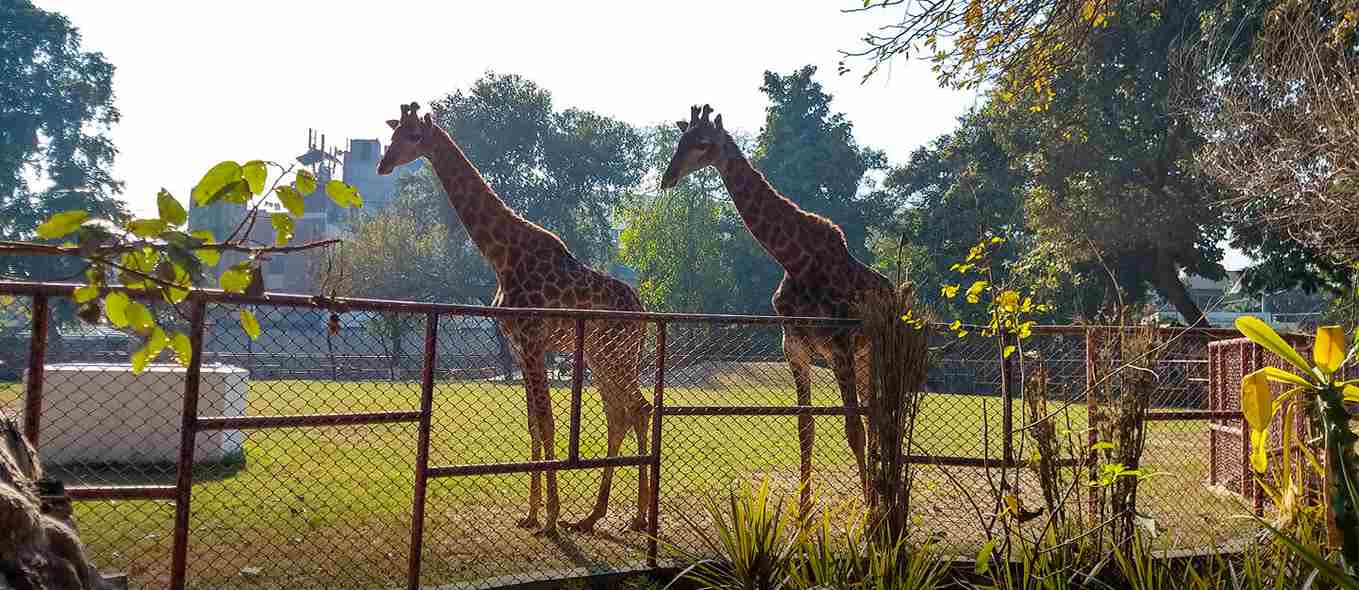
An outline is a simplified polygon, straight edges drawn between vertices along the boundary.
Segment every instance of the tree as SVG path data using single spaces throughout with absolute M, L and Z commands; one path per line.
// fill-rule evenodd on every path
M 1025 95 L 1040 102 L 1050 95 L 1052 81 L 1062 72 L 1079 66 L 1087 49 L 1116 17 L 1117 2 L 1110 0 L 1005 0 L 986 2 L 975 0 L 867 0 L 846 12 L 889 12 L 894 15 L 889 23 L 865 35 L 859 48 L 841 51 L 847 60 L 840 63 L 840 74 L 850 71 L 848 60 L 866 59 L 871 63 L 863 78 L 876 74 L 883 65 L 896 58 L 920 55 L 930 61 L 941 85 L 971 89 L 990 83 L 998 92 L 1008 95 Z M 1151 6 L 1151 3 L 1134 3 L 1138 6 Z
M 63 15 L 34 7 L 28 0 L 15 0 L 0 6 L 0 106 L 0 240 L 31 240 L 40 222 L 61 211 L 80 209 L 118 223 L 128 218 L 123 202 L 116 197 L 123 187 L 108 170 L 117 151 L 105 132 L 120 119 L 112 89 L 113 68 L 100 53 L 84 51 L 79 33 Z M 75 260 L 48 257 L 0 256 L 0 275 L 39 280 L 69 278 L 82 270 Z
M 813 78 L 817 68 L 807 66 L 786 75 L 766 71 L 761 89 L 770 99 L 764 123 L 750 152 L 752 162 L 770 181 L 777 190 L 805 209 L 825 216 L 840 226 L 845 233 L 851 253 L 864 260 L 871 260 L 872 254 L 866 246 L 870 223 L 885 219 L 891 214 L 891 207 L 882 200 L 882 193 L 872 191 L 867 171 L 886 169 L 886 159 L 882 152 L 859 146 L 853 136 L 852 125 L 843 114 L 831 111 L 831 98 Z M 728 310 L 739 313 L 770 313 L 771 297 L 782 277 L 781 269 L 753 238 L 737 216 L 730 216 L 724 223 L 734 238 L 728 247 L 733 275 L 739 278 Z
M 731 309 L 731 294 L 739 282 L 731 267 L 731 248 L 735 240 L 731 223 L 740 223 L 730 203 L 724 200 L 726 194 L 720 178 L 710 169 L 688 177 L 677 186 L 662 194 L 652 194 L 639 189 L 622 208 L 623 229 L 616 260 L 638 272 L 639 292 L 647 308 L 654 311 L 696 312 Z M 664 169 L 679 135 L 674 125 L 664 124 L 647 131 L 649 169 L 657 174 Z
M 1232 190 L 1223 209 L 1232 215 L 1242 245 L 1288 274 L 1267 283 L 1292 282 L 1298 277 L 1315 276 L 1345 277 L 1344 266 L 1359 260 L 1359 96 L 1353 91 L 1359 84 L 1359 61 L 1354 46 L 1356 21 L 1351 3 L 1318 2 L 1277 3 L 1249 40 L 1250 50 L 1239 60 L 1233 46 L 1241 43 L 1230 18 L 1217 18 L 1186 67 L 1204 71 L 1216 80 L 1202 93 L 1186 96 L 1185 104 L 1208 139 L 1197 161 L 1201 170 Z M 1278 247 L 1291 241 L 1303 244 L 1304 252 Z
M 352 225 L 349 238 L 342 244 L 332 248 L 327 261 L 318 270 L 317 282 L 324 292 L 345 296 L 426 301 L 477 302 L 483 293 L 484 286 L 470 281 L 464 271 L 483 259 L 471 244 L 461 225 L 449 229 L 440 219 L 429 217 L 427 204 L 421 199 L 402 196 L 375 214 L 358 217 Z M 395 379 L 412 327 L 408 322 L 409 314 L 380 313 L 365 326 L 384 346 L 390 362 L 391 377 Z M 428 179 L 417 178 L 410 182 L 429 183 Z M 428 175 L 427 169 L 414 176 Z
M 1006 129 L 1007 150 L 1019 157 L 1030 180 L 1023 203 L 1028 225 L 1035 233 L 1044 255 L 1075 265 L 1096 265 L 1112 270 L 1128 300 L 1140 300 L 1149 284 L 1192 323 L 1204 317 L 1179 278 L 1180 269 L 1209 278 L 1222 277 L 1220 245 L 1229 229 L 1217 206 L 1225 189 L 1194 169 L 1193 158 L 1204 139 L 1183 113 L 1170 109 L 1172 97 L 1202 82 L 1171 75 L 1178 39 L 1197 38 L 1201 7 L 1183 3 L 1152 5 L 1134 3 L 1117 6 L 1074 68 L 1056 75 L 1045 98 L 992 95 Z
M 1054 303 L 1051 313 L 1039 314 L 1045 319 L 1093 316 L 1102 301 L 1104 282 L 1101 274 L 1051 265 L 1043 256 L 1024 256 L 1034 245 L 1034 236 L 1025 223 L 1022 208 L 1026 178 L 997 135 L 993 109 L 982 107 L 960 117 L 958 127 L 912 153 L 908 162 L 890 171 L 881 187 L 899 210 L 894 223 L 877 231 L 872 242 L 879 270 L 892 277 L 899 267 L 915 286 L 916 296 L 942 316 L 980 324 L 988 320 L 977 305 L 964 305 L 960 298 L 943 296 L 943 286 L 957 284 L 961 278 L 953 267 L 966 259 L 973 246 L 993 236 L 1005 237 L 1005 242 L 990 251 L 996 279 L 1032 294 L 1041 301 Z
M 612 254 L 613 224 L 610 216 L 625 193 L 640 181 L 643 170 L 643 138 L 628 124 L 593 112 L 576 109 L 554 110 L 550 92 L 517 75 L 502 75 L 491 72 L 474 82 L 469 90 L 458 90 L 433 101 L 434 117 L 455 139 L 501 198 L 525 217 L 558 234 L 578 258 L 595 263 L 605 262 Z
M 853 135 L 853 127 L 844 114 L 831 111 L 832 96 L 823 91 L 821 84 L 813 80 L 815 66 L 807 66 L 786 75 L 766 71 L 761 89 L 770 99 L 764 124 L 758 136 L 753 162 L 780 192 L 790 197 L 805 209 L 828 217 L 843 228 L 852 255 L 865 259 L 869 257 L 866 241 L 869 223 L 891 210 L 875 198 L 866 173 L 887 168 L 884 152 L 859 146 Z

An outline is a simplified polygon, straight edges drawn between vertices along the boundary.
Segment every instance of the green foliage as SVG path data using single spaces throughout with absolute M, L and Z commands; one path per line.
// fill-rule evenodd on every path
M 491 72 L 474 82 L 470 88 L 445 95 L 432 103 L 435 120 L 451 135 L 497 193 L 514 210 L 560 236 L 573 253 L 585 261 L 598 264 L 612 256 L 612 214 L 626 192 L 640 182 L 643 169 L 643 138 L 631 125 L 593 112 L 577 109 L 556 110 L 550 92 L 524 77 Z M 446 227 L 457 227 L 446 198 L 440 206 Z
M 0 97 L 0 182 L 0 240 L 32 240 L 40 223 L 63 211 L 85 211 L 92 217 L 121 223 L 127 214 L 124 203 L 116 197 L 123 185 L 110 172 L 117 151 L 107 133 L 121 118 L 113 100 L 113 68 L 101 53 L 87 50 L 77 29 L 60 13 L 37 7 L 28 0 L 14 0 L 0 3 Z M 79 261 L 40 256 L 14 255 L 0 251 L 0 275 L 36 280 L 61 280 L 81 272 Z
M 1352 427 L 1346 403 L 1359 403 L 1359 380 L 1343 380 L 1344 369 L 1359 357 L 1359 339 L 1347 351 L 1344 330 L 1338 326 L 1324 326 L 1318 329 L 1313 345 L 1313 359 L 1309 362 L 1264 322 L 1251 316 L 1243 316 L 1236 321 L 1238 330 L 1249 339 L 1292 365 L 1301 375 L 1268 366 L 1245 376 L 1242 383 L 1242 409 L 1251 431 L 1252 462 L 1257 472 L 1265 471 L 1268 459 L 1267 433 L 1273 418 L 1282 408 L 1288 414 L 1296 396 L 1307 395 L 1313 398 L 1322 427 L 1326 452 L 1325 466 L 1331 501 L 1330 510 L 1341 533 L 1345 567 L 1349 574 L 1359 580 L 1359 459 L 1355 453 L 1355 444 L 1359 439 Z M 1284 450 L 1285 472 L 1292 471 L 1288 464 L 1293 452 L 1289 445 L 1298 438 L 1290 432 L 1293 426 L 1291 421 L 1285 421 Z M 1288 391 L 1276 397 L 1269 386 L 1270 381 L 1291 386 Z
M 867 172 L 887 169 L 884 152 L 859 145 L 853 134 L 853 126 L 843 113 L 832 111 L 832 98 L 813 78 L 817 70 L 813 65 L 785 74 L 766 71 L 761 91 L 769 98 L 763 126 L 757 138 L 752 162 L 781 193 L 792 196 L 800 207 L 833 220 L 844 231 L 851 254 L 866 261 L 871 256 L 866 247 L 869 226 L 892 213 L 881 192 L 873 191 Z
M 223 249 L 246 253 L 247 259 L 222 271 L 216 280 L 225 291 L 245 294 L 262 287 L 258 268 L 260 256 L 293 241 L 297 218 L 306 211 L 297 186 L 315 185 L 309 174 L 298 174 L 292 186 L 281 184 L 292 169 L 257 160 L 241 165 L 228 160 L 212 167 L 190 193 L 197 203 L 204 206 L 220 200 L 247 205 L 246 220 L 253 219 L 267 198 L 274 196 L 287 203 L 288 212 L 271 213 L 270 220 L 276 232 L 275 246 L 258 246 L 239 238 L 244 223 L 219 242 L 210 230 L 187 231 L 188 214 L 182 204 L 164 188 L 157 195 L 157 216 L 127 220 L 119 228 L 85 210 L 77 209 L 54 214 L 40 225 L 36 235 L 41 238 L 74 238 L 74 242 L 58 246 L 17 241 L 4 246 L 10 250 L 77 259 L 87 264 L 86 281 L 72 292 L 81 317 L 94 322 L 102 311 L 112 325 L 140 336 L 145 344 L 132 355 L 133 372 L 140 372 L 169 346 L 180 363 L 188 363 L 191 353 L 186 336 L 164 332 L 151 310 L 132 298 L 158 295 L 169 304 L 183 303 L 195 283 L 205 280 L 205 268 L 216 267 Z M 334 180 L 327 190 L 352 206 L 361 206 L 362 199 L 354 188 Z M 241 326 L 252 339 L 259 338 L 261 326 L 251 313 L 242 311 Z M 270 166 L 280 170 L 272 185 L 267 184 Z M 116 277 L 124 290 L 113 290 L 111 281 Z
M 720 197 L 726 195 L 720 179 L 710 170 L 689 176 L 676 187 L 659 195 L 638 191 L 621 206 L 621 220 L 625 229 L 620 236 L 616 260 L 637 272 L 639 294 L 647 308 L 656 311 L 692 312 L 730 309 L 732 292 L 738 288 L 739 279 L 733 269 L 733 252 L 738 234 L 746 234 L 733 207 Z M 660 171 L 665 167 L 678 135 L 674 126 L 666 124 L 652 128 L 646 132 L 649 170 Z
M 881 539 L 860 510 L 827 508 L 815 517 L 797 517 L 783 498 L 772 495 L 767 477 L 757 488 L 747 485 L 728 494 L 724 502 L 710 496 L 705 502 L 707 526 L 682 515 L 689 533 L 701 541 L 703 548 L 699 554 L 677 546 L 670 548 L 689 564 L 670 585 L 683 580 L 703 588 L 753 590 L 786 588 L 790 590 L 835 589 L 929 590 L 943 586 L 948 568 L 930 546 L 917 548 L 907 545 L 903 538 L 890 543 Z

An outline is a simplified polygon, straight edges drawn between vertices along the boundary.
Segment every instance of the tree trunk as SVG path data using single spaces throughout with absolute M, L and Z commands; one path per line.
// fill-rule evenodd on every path
M 0 588 L 13 588 L 17 590 L 101 590 L 109 587 L 86 557 L 64 497 L 40 496 L 38 485 L 42 478 L 42 470 L 35 451 L 21 435 L 19 427 L 12 418 L 0 416 L 0 531 L 5 531 L 0 536 Z M 41 493 L 51 494 L 50 490 Z
M 1153 283 L 1159 294 L 1166 298 L 1184 318 L 1186 323 L 1192 327 L 1207 327 L 1208 323 L 1202 311 L 1193 300 L 1187 288 L 1178 276 L 1178 269 L 1172 258 L 1163 250 L 1158 250 L 1156 257 L 1155 266 L 1152 273 Z

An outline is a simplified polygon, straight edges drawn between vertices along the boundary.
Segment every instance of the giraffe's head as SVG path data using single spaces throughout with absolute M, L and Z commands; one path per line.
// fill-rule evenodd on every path
M 711 106 L 705 104 L 701 107 L 692 106 L 690 121 L 675 121 L 681 133 L 676 150 L 662 178 L 661 189 L 672 188 L 687 175 L 693 172 L 722 161 L 728 142 L 720 114 L 712 120 L 708 120 L 712 110 Z
M 390 144 L 378 165 L 378 174 L 383 175 L 390 174 L 394 169 L 429 153 L 433 145 L 432 140 L 435 128 L 431 115 L 427 113 L 423 118 L 418 115 L 419 104 L 413 102 L 408 105 L 401 105 L 401 118 L 397 120 L 388 120 L 387 123 L 393 130 Z

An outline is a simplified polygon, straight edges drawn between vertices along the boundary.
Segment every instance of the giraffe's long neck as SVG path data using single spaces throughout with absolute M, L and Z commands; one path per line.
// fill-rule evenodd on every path
M 537 256 L 549 253 L 557 253 L 570 256 L 566 246 L 556 235 L 530 222 L 511 209 L 488 185 L 480 173 L 446 132 L 436 127 L 434 140 L 437 144 L 428 157 L 455 211 L 466 228 L 471 239 L 499 276 L 503 276 L 512 270 L 520 257 L 530 252 Z
M 806 248 L 805 242 L 827 238 L 821 234 L 835 231 L 834 227 L 804 210 L 777 192 L 763 175 L 742 154 L 732 139 L 728 136 L 725 148 L 726 157 L 716 166 L 731 197 L 747 228 L 764 249 L 791 275 L 798 276 L 812 263 L 817 251 Z M 834 248 L 822 248 L 818 251 L 830 251 Z

